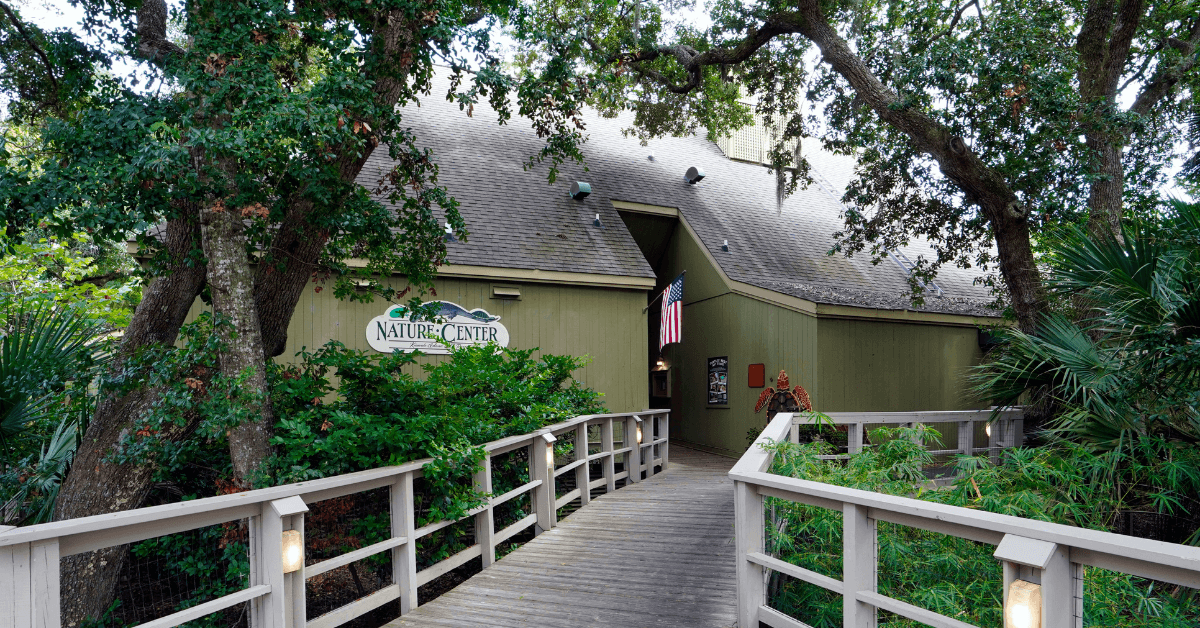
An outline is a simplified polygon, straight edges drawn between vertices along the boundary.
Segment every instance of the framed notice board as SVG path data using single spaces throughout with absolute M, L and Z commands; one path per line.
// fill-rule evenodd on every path
M 728 357 L 723 357 L 708 358 L 708 405 L 728 405 Z

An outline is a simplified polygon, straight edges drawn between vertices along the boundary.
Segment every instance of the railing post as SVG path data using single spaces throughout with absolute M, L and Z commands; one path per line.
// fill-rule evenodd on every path
M 863 423 L 853 423 L 848 425 L 848 439 L 847 454 L 854 454 L 862 450 L 863 438 Z
M 668 462 L 670 416 L 669 412 L 665 412 L 659 416 L 662 443 L 660 446 L 660 451 L 662 462 L 662 468 L 665 472 Z
M 615 481 L 615 454 L 611 453 L 615 450 L 613 432 L 614 426 L 612 418 L 607 418 L 602 425 L 602 433 L 601 437 L 602 451 L 607 452 L 609 455 L 602 459 L 602 464 L 603 472 L 606 483 L 606 492 L 610 493 L 616 490 Z
M 635 415 L 631 418 L 627 417 L 624 421 L 625 427 L 625 435 L 624 437 L 625 447 L 632 449 L 627 453 L 626 464 L 628 472 L 627 483 L 631 482 L 635 483 L 641 481 L 641 447 L 637 437 L 637 425 L 639 418 Z
M 748 554 L 755 552 L 763 552 L 765 547 L 765 524 L 763 508 L 763 499 L 754 486 L 740 481 L 735 481 L 735 538 L 738 627 L 759 628 L 758 612 L 760 607 L 766 602 L 766 585 L 762 567 L 748 560 Z
M 58 628 L 61 624 L 60 569 L 59 539 L 55 538 L 36 542 L 30 544 L 31 592 L 33 603 L 33 628 Z
M 476 473 L 474 479 L 476 490 L 481 492 L 485 497 L 485 509 L 475 515 L 475 536 L 481 550 L 483 568 L 487 568 L 495 562 L 494 524 L 494 514 L 491 502 L 492 494 L 492 482 L 491 459 L 490 454 L 485 454 L 481 470 Z
M 533 506 L 537 519 L 535 533 L 539 534 L 553 528 L 555 524 L 555 486 L 553 458 L 553 444 L 556 438 L 548 433 L 533 438 L 530 448 L 530 481 L 540 479 L 543 483 L 533 489 Z
M 408 472 L 400 475 L 389 490 L 391 525 L 392 538 L 403 537 L 407 542 L 392 549 L 393 567 L 393 582 L 399 584 L 401 614 L 407 614 L 418 606 L 415 526 L 415 501 L 413 472 Z
M 271 591 L 265 596 L 261 616 L 262 628 L 303 628 L 306 622 L 304 569 L 284 575 L 282 548 L 283 531 L 299 530 L 303 548 L 303 515 L 308 509 L 300 497 L 294 496 L 263 504 L 260 531 L 256 550 L 260 560 L 260 574 L 265 584 L 271 585 Z
M 843 505 L 843 615 L 845 628 L 874 628 L 877 624 L 876 607 L 858 600 L 857 593 L 861 591 L 875 592 L 877 588 L 877 566 L 876 547 L 877 535 L 876 522 L 868 516 L 867 508 L 849 503 Z
M 1077 581 L 1079 566 L 1070 561 L 1069 548 L 1058 544 L 1007 534 L 1003 538 L 993 554 L 1003 563 L 1003 595 L 1004 609 L 1008 607 L 1011 586 L 1017 579 L 1040 585 L 1041 592 L 1041 628 L 1075 628 L 1081 624 L 1082 614 L 1076 615 L 1076 603 Z
M 958 421 L 958 449 L 960 454 L 969 456 L 973 455 L 974 443 L 974 421 Z
M 646 463 L 646 479 L 651 478 L 654 474 L 655 460 L 656 460 L 654 440 L 656 440 L 655 433 L 656 415 L 651 414 L 648 418 L 643 420 L 642 426 L 643 434 L 642 444 L 644 453 L 643 458 Z
M 590 464 L 586 461 L 589 455 L 588 430 L 588 422 L 583 422 L 576 428 L 575 461 L 584 460 L 583 464 L 576 468 L 576 484 L 581 489 L 580 503 L 581 507 L 590 504 Z

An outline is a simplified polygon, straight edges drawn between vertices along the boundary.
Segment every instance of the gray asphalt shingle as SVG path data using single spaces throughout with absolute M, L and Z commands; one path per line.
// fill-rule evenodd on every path
M 891 260 L 872 265 L 868 255 L 826 255 L 834 243 L 833 234 L 843 226 L 840 193 L 853 175 L 853 159 L 804 146 L 821 183 L 796 192 L 777 209 L 774 176 L 764 166 L 727 159 L 716 145 L 698 136 L 652 140 L 647 148 L 620 133 L 631 121 L 623 117 L 607 119 L 586 111 L 588 141 L 583 146 L 588 172 L 576 163 L 563 164 L 557 182 L 548 184 L 546 166 L 522 167 L 543 145 L 524 118 L 517 117 L 499 126 L 496 113 L 484 104 L 476 105 L 471 117 L 444 98 L 446 78 L 436 79 L 433 95 L 404 111 L 404 120 L 439 164 L 441 181 L 458 201 L 470 234 L 468 241 L 448 244 L 450 263 L 653 278 L 653 272 L 613 208 L 612 199 L 678 208 L 730 279 L 814 301 L 886 309 L 918 309 L 953 313 L 995 315 L 985 305 L 992 300 L 987 288 L 975 284 L 976 271 L 944 268 L 936 282 L 946 291 L 943 298 L 927 297 L 925 307 L 914 308 L 907 297 L 907 274 Z M 385 151 L 375 151 L 359 180 L 370 188 L 391 163 Z M 583 201 L 570 200 L 567 191 L 571 181 L 589 181 L 593 193 Z M 912 259 L 933 254 L 924 242 L 913 242 L 903 250 Z M 686 184 L 683 174 L 692 165 L 704 170 L 707 178 L 695 185 Z M 603 227 L 593 226 L 594 215 L 599 214 Z M 720 251 L 723 240 L 729 240 L 729 252 Z

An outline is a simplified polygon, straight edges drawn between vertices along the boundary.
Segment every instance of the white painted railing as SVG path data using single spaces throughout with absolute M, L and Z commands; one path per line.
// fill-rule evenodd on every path
M 487 443 L 485 464 L 475 478 L 476 488 L 488 496 L 486 503 L 459 520 L 435 522 L 416 528 L 414 483 L 430 459 L 322 479 L 179 503 L 20 528 L 0 528 L 0 628 L 57 628 L 60 624 L 59 566 L 61 557 L 240 520 L 249 519 L 249 584 L 245 589 L 140 625 L 144 628 L 169 628 L 250 601 L 253 628 L 333 628 L 399 598 L 402 615 L 418 605 L 416 588 L 480 556 L 485 569 L 496 560 L 496 546 L 533 525 L 535 535 L 556 526 L 556 509 L 578 498 L 584 506 L 590 501 L 590 490 L 601 487 L 613 492 L 618 481 L 638 482 L 668 464 L 668 412 L 659 410 L 634 413 L 581 416 L 537 431 Z M 298 530 L 303 538 L 304 514 L 310 504 L 388 486 L 392 538 L 288 573 L 283 573 L 283 531 Z M 312 620 L 306 620 L 305 581 L 309 578 L 382 552 L 392 552 L 393 584 Z M 473 516 L 476 533 L 475 544 L 422 570 L 417 569 L 416 540 Z M 531 481 L 501 495 L 492 495 L 491 457 L 528 447 Z M 495 530 L 494 507 L 530 492 L 533 513 L 503 529 Z M 571 463 L 555 465 L 553 445 L 557 438 L 573 432 L 576 445 Z M 556 500 L 555 478 L 574 472 L 576 488 Z M 600 426 L 600 452 L 589 455 L 587 427 Z M 599 460 L 603 477 L 591 480 L 588 463 Z M 624 455 L 624 471 L 615 472 L 616 457 Z M 620 449 L 615 447 L 614 427 L 622 436 Z
M 1025 413 L 1020 409 L 1000 410 L 900 412 L 833 412 L 825 414 L 837 428 L 845 427 L 847 432 L 847 454 L 859 453 L 867 439 L 867 433 L 872 426 L 911 427 L 917 424 L 940 426 L 952 424 L 957 426 L 957 441 L 954 447 L 929 451 L 934 455 L 973 454 L 986 453 L 995 457 L 1001 449 L 1021 446 Z M 793 415 L 791 437 L 793 442 L 797 442 L 801 426 L 816 424 L 820 419 L 813 414 L 799 413 Z M 975 442 L 977 426 L 984 425 L 984 436 L 987 440 L 986 447 Z M 820 456 L 824 458 L 843 457 L 844 455 Z
M 883 521 L 999 546 L 995 554 L 1003 564 L 1004 599 L 1008 598 L 1010 584 L 1017 579 L 1041 584 L 1041 628 L 1073 628 L 1082 626 L 1083 580 L 1080 567 L 1085 565 L 1200 589 L 1200 548 L 1096 531 L 792 478 L 769 473 L 774 456 L 761 445 L 788 439 L 792 433 L 793 415 L 778 414 L 729 473 L 735 484 L 735 521 L 739 627 L 758 628 L 759 621 L 775 628 L 807 628 L 803 622 L 767 607 L 766 574 L 772 570 L 843 596 L 843 625 L 847 628 L 875 627 L 877 610 L 887 611 L 938 628 L 973 628 L 970 624 L 877 593 L 878 567 L 876 521 Z M 765 552 L 764 497 L 772 497 L 838 511 L 843 514 L 843 572 L 841 581 L 779 560 Z

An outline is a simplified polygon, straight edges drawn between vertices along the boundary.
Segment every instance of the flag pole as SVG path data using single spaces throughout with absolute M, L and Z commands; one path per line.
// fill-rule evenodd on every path
M 656 295 L 654 299 L 643 308 L 642 313 L 645 313 L 653 302 L 658 300 L 661 296 L 663 292 L 665 292 L 670 289 L 671 285 L 675 282 L 673 279 L 672 284 L 668 284 L 668 286 L 661 292 Z M 685 275 L 687 271 L 685 270 L 680 273 L 680 277 L 681 276 Z

